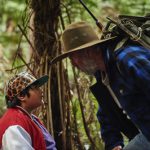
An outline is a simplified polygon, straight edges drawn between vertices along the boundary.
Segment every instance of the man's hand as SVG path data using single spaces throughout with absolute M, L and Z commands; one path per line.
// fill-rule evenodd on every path
M 123 146 L 117 146 L 112 149 L 113 150 L 123 150 L 122 147 Z

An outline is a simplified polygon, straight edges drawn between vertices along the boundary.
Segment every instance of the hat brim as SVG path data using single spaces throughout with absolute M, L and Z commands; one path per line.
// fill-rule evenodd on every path
M 28 87 L 32 85 L 38 85 L 36 86 L 40 87 L 48 81 L 49 77 L 48 75 L 45 75 L 41 77 L 36 80 L 29 85 L 28 86 Z
M 113 37 L 101 40 L 96 40 L 89 43 L 83 45 L 79 47 L 69 50 L 69 51 L 59 55 L 53 59 L 52 59 L 50 63 L 51 63 L 51 65 L 67 57 L 71 54 L 75 52 L 77 52 L 89 47 L 99 44 L 104 44 L 104 43 L 112 40 L 116 38 L 116 37 L 117 36 Z

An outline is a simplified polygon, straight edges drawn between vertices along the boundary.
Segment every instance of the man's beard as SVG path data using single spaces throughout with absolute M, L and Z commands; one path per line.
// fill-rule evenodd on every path
M 82 71 L 89 75 L 94 75 L 94 74 L 98 69 L 99 68 L 98 64 L 95 64 L 97 63 L 93 60 L 85 60 L 87 61 L 82 61 L 80 65 L 78 66 L 77 67 Z

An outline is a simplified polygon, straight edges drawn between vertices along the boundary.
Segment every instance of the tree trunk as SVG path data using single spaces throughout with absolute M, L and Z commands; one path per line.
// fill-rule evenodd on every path
M 34 17 L 33 18 L 33 25 L 34 45 L 33 58 L 35 62 L 33 66 L 34 71 L 38 75 L 48 74 L 49 76 L 49 80 L 48 84 L 44 87 L 44 92 L 45 104 L 41 109 L 42 118 L 45 124 L 54 138 L 57 144 L 57 149 L 64 150 L 66 149 L 66 140 L 65 125 L 64 118 L 65 114 L 64 95 L 61 86 L 63 87 L 65 83 L 62 83 L 64 74 L 63 72 L 64 72 L 62 67 L 55 66 L 51 67 L 49 62 L 60 50 L 60 44 L 58 41 L 57 28 L 58 30 L 58 18 L 60 14 L 60 1 L 58 0 L 32 0 L 31 5 L 31 6 L 33 10 Z

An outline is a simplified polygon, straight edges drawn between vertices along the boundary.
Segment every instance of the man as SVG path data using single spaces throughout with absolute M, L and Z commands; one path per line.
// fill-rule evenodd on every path
M 55 142 L 49 133 L 44 126 L 35 115 L 32 114 L 32 111 L 43 104 L 42 100 L 43 102 L 42 89 L 39 88 L 48 81 L 48 77 L 47 75 L 40 77 L 42 78 L 37 79 L 33 76 L 27 72 L 21 72 L 14 77 L 10 79 L 6 87 L 6 101 L 8 109 L 0 120 L 0 149 L 5 150 L 56 150 L 55 143 Z
M 150 100 L 149 93 L 150 89 L 150 51 L 147 49 L 136 43 L 129 41 L 124 37 L 113 37 L 101 40 L 99 40 L 96 34 L 93 30 L 90 25 L 85 22 L 78 22 L 72 24 L 67 27 L 62 36 L 62 40 L 64 45 L 65 52 L 52 60 L 52 64 L 63 59 L 64 58 L 69 57 L 73 65 L 84 72 L 95 76 L 97 80 L 97 83 L 91 87 L 91 90 L 97 99 L 99 104 L 99 108 L 97 116 L 101 125 L 101 131 L 102 137 L 105 143 L 105 150 L 150 150 L 150 104 L 149 106 Z M 127 137 L 128 137 L 130 141 L 128 145 L 124 148 L 122 133 Z

